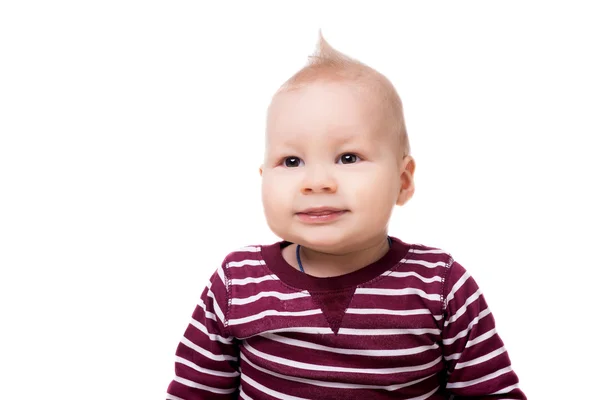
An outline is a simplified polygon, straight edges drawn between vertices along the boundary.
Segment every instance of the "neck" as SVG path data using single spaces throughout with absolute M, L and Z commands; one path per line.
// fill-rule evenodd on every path
M 334 277 L 350 273 L 358 270 L 378 260 L 386 254 L 389 249 L 389 244 L 387 235 L 382 238 L 378 238 L 371 243 L 366 244 L 360 248 L 347 252 L 339 254 L 334 254 L 318 251 L 302 246 L 299 253 L 305 273 L 317 277 Z M 293 263 L 283 254 L 290 264 L 298 267 L 295 256 L 296 246 L 289 246 L 294 253 Z

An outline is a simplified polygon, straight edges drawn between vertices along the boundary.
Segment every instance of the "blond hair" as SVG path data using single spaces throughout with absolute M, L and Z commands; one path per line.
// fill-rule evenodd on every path
M 400 141 L 403 157 L 410 154 L 410 147 L 404 119 L 402 102 L 395 88 L 388 78 L 369 66 L 342 53 L 331 46 L 324 38 L 321 31 L 319 31 L 319 38 L 315 52 L 309 58 L 308 64 L 296 73 L 281 86 L 277 93 L 294 90 L 318 81 L 337 82 L 354 82 L 364 87 L 381 99 L 385 121 L 388 129 L 397 134 Z

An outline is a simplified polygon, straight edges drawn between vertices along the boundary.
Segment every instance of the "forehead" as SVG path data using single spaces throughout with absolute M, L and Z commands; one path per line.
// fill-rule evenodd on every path
M 305 140 L 323 139 L 323 135 L 333 140 L 356 136 L 366 138 L 377 134 L 381 112 L 378 109 L 376 100 L 372 94 L 362 86 L 337 82 L 317 82 L 290 90 L 284 90 L 276 95 L 269 109 L 267 121 L 267 142 L 287 141 L 299 138 Z

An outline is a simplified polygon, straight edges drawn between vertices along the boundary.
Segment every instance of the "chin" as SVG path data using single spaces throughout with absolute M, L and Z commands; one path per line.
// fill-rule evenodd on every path
M 319 232 L 315 230 L 312 232 L 304 232 L 294 235 L 295 241 L 306 247 L 319 251 L 324 251 L 324 252 L 337 250 L 341 244 L 348 244 L 348 238 L 352 236 L 350 232 L 342 231 L 338 228 L 334 230 L 326 230 L 324 229 Z

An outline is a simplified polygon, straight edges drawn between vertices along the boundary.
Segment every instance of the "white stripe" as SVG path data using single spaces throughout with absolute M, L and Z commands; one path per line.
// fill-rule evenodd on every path
M 328 381 L 324 381 L 294 377 L 277 373 L 278 372 L 271 371 L 256 365 L 249 360 L 241 353 L 241 358 L 253 368 L 262 372 L 276 377 L 281 379 L 308 384 L 316 386 L 332 388 L 351 389 L 371 389 L 393 391 L 416 384 L 436 375 L 434 374 L 409 382 L 387 386 L 367 385 L 347 383 Z
M 418 278 L 420 280 L 425 283 L 440 282 L 443 280 L 440 276 L 435 276 L 431 278 L 426 278 L 415 272 L 401 272 L 395 271 L 397 272 L 391 272 L 388 276 L 394 277 L 403 278 L 411 276 L 414 277 Z
M 234 261 L 227 263 L 228 268 L 229 267 L 237 267 L 250 266 L 254 266 L 265 265 L 265 261 L 261 260 L 245 259 L 247 260 L 239 261 Z
M 238 252 L 259 252 L 261 251 L 261 247 L 259 246 L 244 246 L 246 247 L 242 247 L 235 251 Z
M 295 368 L 316 371 L 339 372 L 366 374 L 391 374 L 420 371 L 430 368 L 442 361 L 441 355 L 434 360 L 426 364 L 406 367 L 386 368 L 355 368 L 335 366 L 329 366 L 321 364 L 313 364 L 295 361 L 262 352 L 249 345 L 248 342 L 244 342 L 243 347 L 256 356 L 260 357 L 268 361 Z
M 406 400 L 425 400 L 430 397 L 434 394 L 439 390 L 439 386 L 430 392 L 420 396 L 411 398 Z
M 447 326 L 453 323 L 465 313 L 468 306 L 475 301 L 481 296 L 481 292 L 479 288 L 477 291 L 468 298 L 463 306 L 456 311 L 456 313 L 445 322 L 445 326 Z
M 167 393 L 166 398 L 166 400 L 186 400 L 184 399 Z
M 472 320 L 467 327 L 467 328 L 461 331 L 456 335 L 452 338 L 444 339 L 443 342 L 444 345 L 449 345 L 453 343 L 457 340 L 466 336 L 470 331 L 474 325 L 478 324 L 478 322 L 486 316 L 490 314 L 491 312 L 489 308 L 484 309 L 486 310 L 481 311 L 479 315 Z
M 285 328 L 281 328 L 270 330 L 264 331 L 261 333 L 262 335 L 272 333 L 282 333 L 280 332 L 289 333 L 296 333 L 313 334 L 317 334 L 321 335 L 326 334 L 334 334 L 330 327 L 287 327 Z M 245 339 L 245 337 L 241 337 L 238 339 Z
M 468 279 L 470 276 L 468 272 L 465 272 L 462 276 L 455 284 L 448 295 L 446 299 L 446 303 L 453 299 L 455 294 L 457 290 L 459 290 L 462 286 Z
M 420 289 L 411 288 L 401 289 L 390 289 L 368 288 L 357 288 L 354 294 L 369 295 L 383 295 L 388 296 L 411 295 L 417 295 L 423 298 L 430 300 L 440 300 L 440 294 L 429 294 Z
M 518 389 L 519 387 L 519 383 L 512 385 L 502 389 L 496 392 L 492 393 L 492 395 L 503 394 L 509 393 L 510 392 L 515 389 Z
M 217 355 L 210 352 L 192 342 L 185 337 L 182 337 L 181 343 L 208 358 L 217 361 L 237 361 L 236 357 L 225 355 Z
M 201 383 L 194 382 L 190 380 L 175 376 L 174 380 L 184 385 L 189 387 L 196 388 L 220 394 L 228 394 L 232 393 L 236 390 L 235 388 L 231 389 L 224 389 L 216 388 L 200 384 Z
M 225 377 L 235 377 L 239 376 L 239 372 L 235 371 L 236 372 L 226 372 L 213 370 L 204 368 L 197 365 L 188 360 L 181 357 L 176 357 L 175 362 L 185 365 L 199 372 L 211 375 Z
M 285 400 L 311 400 L 307 399 L 289 395 L 273 390 L 262 385 L 252 379 L 248 375 L 243 375 L 242 379 L 252 386 L 256 389 L 261 391 L 269 395 L 278 399 Z
M 198 307 L 199 305 L 203 310 L 206 317 L 215 321 L 217 320 L 215 314 L 211 312 L 207 311 L 207 308 L 205 304 L 201 298 L 198 303 Z
M 237 325 L 258 320 L 268 316 L 287 317 L 296 317 L 314 315 L 320 314 L 323 312 L 319 309 L 315 309 L 296 312 L 291 312 L 272 310 L 266 310 L 259 313 L 251 315 L 247 317 L 229 320 L 229 325 Z
M 442 332 L 438 329 L 420 328 L 422 329 L 363 329 L 341 328 L 338 332 L 338 334 L 355 335 L 370 335 L 374 336 L 393 335 L 416 335 L 431 334 L 438 335 Z
M 482 363 L 487 361 L 505 352 L 507 352 L 506 351 L 505 347 L 502 347 L 498 349 L 485 355 L 481 356 L 469 361 L 461 362 L 457 363 L 455 367 L 455 369 L 460 369 L 468 367 Z
M 191 325 L 195 327 L 206 335 L 207 335 L 210 340 L 214 341 L 218 341 L 225 344 L 231 345 L 232 343 L 233 337 L 229 336 L 231 337 L 226 338 L 217 334 L 209 333 L 207 328 L 200 322 L 192 318 L 190 322 Z
M 374 315 L 397 315 L 401 316 L 420 315 L 431 315 L 431 311 L 428 309 L 402 310 L 378 309 L 370 309 L 366 308 L 364 309 L 350 308 L 345 312 L 348 314 Z
M 340 328 L 337 335 L 380 336 L 405 335 L 422 335 L 427 334 L 440 335 L 442 330 L 436 329 L 363 329 Z M 326 334 L 334 334 L 330 327 L 286 327 L 262 332 L 262 334 L 275 333 L 294 333 L 317 334 L 321 335 Z M 246 339 L 246 337 L 239 337 L 239 339 Z
M 435 343 L 431 345 L 404 349 L 371 350 L 365 349 L 340 348 L 330 347 L 309 342 L 289 338 L 274 334 L 263 334 L 262 336 L 267 339 L 282 343 L 287 345 L 311 349 L 314 350 L 326 351 L 339 354 L 380 357 L 403 356 L 408 355 L 417 354 L 431 350 L 439 349 L 439 345 Z
M 472 346 L 488 339 L 495 335 L 497 333 L 496 328 L 494 328 L 489 331 L 473 339 L 469 340 L 466 344 L 465 348 L 468 348 Z
M 306 291 L 302 292 L 288 293 L 283 293 L 271 291 L 265 291 L 255 295 L 244 298 L 236 298 L 232 299 L 232 304 L 237 305 L 242 305 L 251 303 L 259 299 L 266 297 L 274 297 L 280 300 L 289 300 L 293 299 L 306 297 L 310 297 L 310 293 Z
M 251 283 L 260 283 L 264 281 L 271 280 L 279 280 L 276 276 L 272 275 L 268 275 L 256 278 L 252 277 L 248 277 L 243 279 L 231 279 L 230 281 L 231 285 L 245 285 Z
M 444 358 L 446 361 L 455 360 L 459 359 L 461 357 L 462 353 L 455 353 L 448 356 L 444 356 Z
M 443 261 L 434 262 L 430 262 L 422 260 L 419 260 L 409 259 L 405 261 L 405 263 L 410 264 L 415 264 L 423 266 L 429 268 L 435 268 L 441 266 L 445 266 L 447 263 Z
M 207 296 L 211 298 L 213 301 L 212 300 L 212 305 L 216 315 L 223 324 L 225 323 L 225 319 L 224 315 L 219 306 L 217 301 L 214 296 L 213 292 L 209 290 L 207 294 Z
M 246 400 L 254 400 L 248 396 L 243 390 L 244 389 L 240 389 L 240 391 L 239 395 L 241 399 Z
M 480 378 L 469 381 L 450 383 L 447 384 L 447 388 L 461 388 L 470 386 L 474 385 L 490 380 L 507 373 L 512 372 L 512 368 L 509 366 L 484 376 Z
M 436 249 L 423 250 L 415 249 L 411 249 L 408 251 L 417 254 L 447 254 L 444 250 Z
M 217 274 L 219 277 L 221 281 L 225 287 L 227 286 L 223 268 L 219 267 L 217 270 Z M 209 289 L 211 289 L 210 287 Z

